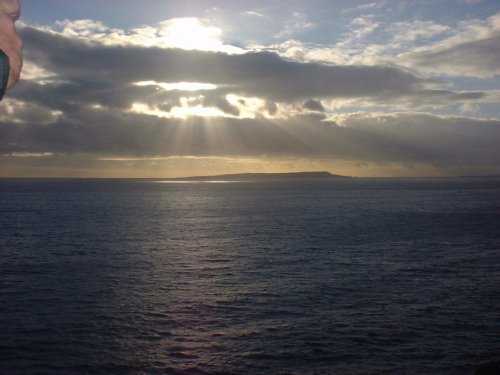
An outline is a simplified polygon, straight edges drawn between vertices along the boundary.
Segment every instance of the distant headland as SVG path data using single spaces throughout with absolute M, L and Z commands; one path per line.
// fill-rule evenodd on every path
M 281 173 L 252 173 L 230 174 L 207 176 L 196 176 L 177 178 L 173 178 L 163 179 L 166 181 L 245 181 L 268 180 L 281 180 L 285 179 L 290 180 L 307 180 L 330 179 L 349 178 L 351 177 L 332 174 L 329 172 L 322 171 L 318 172 L 303 172 Z

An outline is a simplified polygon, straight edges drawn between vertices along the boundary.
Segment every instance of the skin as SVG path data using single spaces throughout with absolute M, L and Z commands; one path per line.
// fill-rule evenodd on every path
M 20 5 L 19 0 L 0 0 L 0 48 L 9 58 L 10 68 L 8 88 L 12 87 L 19 79 L 23 63 L 22 56 L 22 41 L 15 29 L 15 23 L 20 15 Z

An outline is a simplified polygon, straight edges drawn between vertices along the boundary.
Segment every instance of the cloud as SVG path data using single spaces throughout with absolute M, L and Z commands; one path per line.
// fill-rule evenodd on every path
M 364 12 L 368 11 L 372 11 L 376 10 L 381 9 L 387 6 L 388 2 L 388 0 L 378 0 L 375 2 L 371 2 L 357 5 L 353 7 L 349 8 L 344 8 L 342 9 L 342 13 Z
M 198 117 L 183 119 L 163 119 L 153 116 L 126 113 L 101 108 L 58 117 L 54 122 L 43 124 L 33 122 L 22 124 L 0 123 L 0 153 L 85 153 L 99 155 L 151 157 L 156 156 L 266 156 L 281 157 L 286 156 L 379 162 L 420 163 L 445 166 L 464 165 L 472 166 L 477 165 L 495 166 L 500 157 L 497 141 L 500 136 L 500 121 L 478 120 L 467 118 L 415 113 L 376 114 L 360 113 L 337 115 L 324 122 L 319 117 L 300 115 L 290 119 L 274 120 L 262 118 L 251 119 L 219 118 L 214 121 Z
M 313 98 L 364 98 L 389 100 L 401 97 L 419 97 L 421 101 L 428 92 L 429 81 L 396 67 L 385 66 L 331 65 L 316 63 L 303 63 L 286 60 L 274 53 L 266 52 L 251 52 L 243 54 L 230 54 L 217 52 L 151 47 L 104 45 L 65 36 L 26 26 L 21 30 L 25 43 L 27 60 L 42 70 L 57 76 L 61 84 L 45 85 L 43 89 L 33 86 L 16 91 L 19 98 L 25 100 L 36 97 L 40 101 L 48 102 L 53 99 L 42 98 L 63 94 L 65 101 L 105 103 L 113 102 L 117 105 L 131 104 L 135 98 L 163 100 L 173 98 L 175 94 L 160 93 L 154 88 L 129 87 L 135 82 L 150 81 L 170 83 L 185 82 L 196 82 L 216 85 L 221 98 L 230 93 L 248 97 L 255 96 L 269 101 L 288 102 Z M 433 91 L 433 102 L 436 97 L 453 98 L 447 90 Z
M 299 33 L 312 28 L 316 25 L 309 21 L 306 15 L 302 13 L 298 12 L 293 12 L 290 18 L 286 21 L 284 29 L 275 37 L 277 38 L 281 38 Z
M 427 71 L 438 71 L 445 74 L 475 77 L 492 77 L 500 74 L 500 34 L 483 39 L 445 45 L 426 50 L 423 50 L 404 56 L 404 60 L 409 62 L 412 65 Z
M 332 114 L 336 102 L 348 101 L 353 105 L 376 105 L 408 110 L 421 107 L 460 105 L 465 112 L 472 113 L 474 103 L 495 102 L 499 92 L 467 91 L 451 91 L 440 86 L 439 82 L 392 65 L 342 65 L 292 60 L 273 52 L 257 51 L 235 54 L 222 51 L 189 50 L 155 45 L 142 46 L 135 43 L 102 43 L 94 36 L 100 33 L 110 36 L 109 30 L 101 24 L 85 21 L 71 25 L 70 31 L 55 32 L 46 28 L 21 27 L 30 73 L 9 95 L 0 108 L 0 155 L 33 155 L 28 159 L 47 158 L 51 155 L 84 155 L 92 159 L 106 158 L 237 157 L 307 158 L 362 162 L 422 164 L 449 167 L 460 165 L 496 169 L 500 156 L 496 140 L 500 139 L 500 121 L 409 112 Z
M 373 20 L 371 16 L 365 16 L 363 17 L 358 17 L 351 21 L 349 25 L 351 29 L 349 36 L 349 40 L 356 39 L 360 39 L 365 37 L 372 32 L 378 28 L 380 24 Z
M 367 143 L 365 151 L 368 160 L 375 160 L 393 162 L 421 163 L 434 165 L 461 166 L 495 165 L 500 153 L 494 145 L 494 139 L 500 135 L 500 122 L 449 116 L 439 116 L 423 113 L 370 114 L 363 113 L 336 116 L 337 123 L 350 131 L 356 131 L 359 137 L 369 137 L 373 140 Z
M 424 46 L 400 55 L 399 59 L 404 63 L 423 71 L 449 75 L 486 78 L 500 75 L 500 12 L 484 21 L 478 20 L 463 21 L 459 26 L 459 30 L 451 37 L 428 46 Z
M 398 66 L 423 75 L 443 76 L 447 77 L 459 76 L 481 78 L 498 77 L 500 69 L 500 12 L 488 18 L 484 19 L 474 18 L 452 24 L 445 24 L 427 20 L 398 21 L 393 23 L 380 21 L 373 15 L 365 15 L 357 17 L 348 22 L 347 27 L 349 31 L 334 38 L 331 45 L 319 45 L 292 39 L 266 47 L 285 57 L 299 61 L 346 65 L 373 65 Z
M 259 12 L 253 11 L 246 11 L 242 13 L 243 15 L 253 17 L 260 17 L 258 18 L 266 17 L 265 15 Z
M 66 20 L 58 21 L 53 29 L 45 28 L 41 29 L 53 34 L 86 41 L 109 45 L 152 47 L 171 48 L 180 48 L 190 50 L 222 51 L 228 53 L 242 53 L 242 49 L 224 43 L 222 37 L 222 30 L 207 19 L 194 17 L 183 17 L 169 19 L 159 23 L 157 27 L 149 26 L 142 26 L 127 30 L 116 28 L 110 28 L 101 22 L 87 19 L 79 20 Z
M 429 39 L 441 34 L 445 33 L 451 30 L 449 26 L 430 21 L 415 20 L 410 22 L 398 22 L 391 25 L 390 27 L 386 30 L 394 35 L 393 42 L 397 43 L 412 42 L 417 41 L 415 40 Z
M 303 108 L 312 111 L 321 112 L 325 111 L 325 109 L 322 104 L 321 101 L 318 101 L 310 99 L 304 103 Z
M 52 109 L 41 104 L 34 104 L 11 99 L 5 99 L 2 106 L 0 106 L 0 122 L 19 124 L 26 123 L 34 123 L 43 124 L 50 123 L 57 119 L 58 116 L 61 115 L 61 111 L 56 109 Z
M 371 9 L 377 7 L 377 3 L 375 2 L 370 2 L 372 3 L 361 4 L 357 6 L 356 5 L 356 9 L 362 9 L 360 10 Z

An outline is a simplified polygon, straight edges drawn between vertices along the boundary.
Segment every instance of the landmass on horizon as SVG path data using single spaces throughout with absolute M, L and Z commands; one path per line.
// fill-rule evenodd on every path
M 264 180 L 301 179 L 299 180 L 318 179 L 327 179 L 348 178 L 352 178 L 348 176 L 337 175 L 324 171 L 316 171 L 312 172 L 300 172 L 278 173 L 251 173 L 229 174 L 206 176 L 196 176 L 172 178 L 165 178 L 164 181 L 205 181 L 209 180 L 226 181 L 241 181 Z

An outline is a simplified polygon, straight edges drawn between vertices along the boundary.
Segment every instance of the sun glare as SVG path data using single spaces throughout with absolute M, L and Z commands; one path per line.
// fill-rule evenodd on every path
M 156 116 L 162 118 L 180 118 L 185 119 L 191 116 L 204 117 L 248 118 L 264 117 L 269 118 L 275 118 L 280 116 L 276 114 L 267 112 L 265 100 L 253 97 L 245 97 L 233 94 L 229 94 L 225 96 L 225 100 L 232 106 L 237 108 L 237 114 L 230 112 L 226 112 L 221 108 L 216 105 L 211 105 L 205 106 L 203 93 L 196 93 L 199 91 L 217 89 L 216 85 L 205 83 L 186 82 L 170 83 L 160 83 L 153 81 L 143 81 L 134 83 L 139 86 L 157 86 L 169 91 L 175 90 L 184 91 L 181 95 L 177 104 L 165 111 L 161 106 L 151 105 L 141 102 L 137 102 L 133 103 L 129 110 L 133 113 L 146 114 Z
M 211 90 L 215 90 L 218 86 L 210 83 L 186 82 L 182 82 L 170 83 L 151 81 L 141 81 L 134 84 L 140 86 L 157 86 L 167 91 L 192 91 Z
M 178 118 L 185 119 L 191 116 L 204 117 L 223 117 L 224 113 L 219 109 L 212 107 L 204 107 L 201 105 L 192 105 L 190 102 L 190 98 L 181 98 L 179 106 L 174 107 L 168 112 L 162 110 L 157 107 L 153 107 L 143 103 L 135 103 L 130 107 L 130 112 L 155 116 L 161 118 Z
M 165 21 L 161 25 L 161 35 L 165 44 L 175 48 L 179 48 L 191 50 L 193 49 L 204 50 L 219 50 L 222 44 L 221 40 L 222 30 L 216 27 L 207 25 L 201 20 L 197 18 L 177 18 Z

